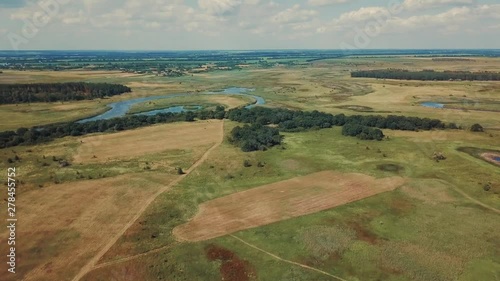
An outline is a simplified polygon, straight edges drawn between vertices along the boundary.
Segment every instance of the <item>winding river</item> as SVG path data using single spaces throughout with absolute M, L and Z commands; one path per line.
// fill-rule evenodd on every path
M 97 116 L 96 116 L 78 121 L 78 123 L 84 123 L 93 121 L 104 120 L 125 116 L 133 105 L 149 101 L 179 97 L 190 96 L 194 96 L 194 94 L 182 93 L 184 94 L 176 94 L 160 96 L 156 96 L 133 99 L 118 102 L 107 105 L 111 108 L 106 112 Z M 246 108 L 251 108 L 257 105 L 262 105 L 266 103 L 262 97 L 253 95 L 248 93 L 255 91 L 254 89 L 235 87 L 231 87 L 219 92 L 207 92 L 199 94 L 201 95 L 237 95 L 250 97 L 256 100 L 256 102 L 250 105 L 246 106 Z M 137 115 L 155 115 L 161 113 L 178 113 L 188 111 L 184 106 L 174 106 L 163 109 L 150 111 L 134 114 Z M 201 109 L 201 105 L 200 107 L 197 109 Z

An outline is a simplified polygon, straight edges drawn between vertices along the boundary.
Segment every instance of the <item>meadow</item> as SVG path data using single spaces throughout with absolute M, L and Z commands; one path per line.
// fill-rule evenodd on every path
M 461 126 L 462 130 L 402 131 L 383 130 L 387 137 L 381 141 L 365 141 L 341 135 L 342 127 L 284 134 L 283 143 L 268 150 L 245 153 L 228 141 L 231 129 L 242 124 L 227 120 L 213 120 L 164 124 L 120 132 L 61 138 L 45 144 L 0 149 L 2 171 L 13 165 L 19 169 L 19 220 L 24 222 L 18 231 L 20 260 L 17 277 L 7 276 L 7 280 L 124 280 L 413 280 L 500 280 L 500 167 L 482 158 L 482 153 L 500 151 L 499 95 L 500 82 L 478 81 L 403 81 L 350 77 L 350 70 L 390 68 L 478 71 L 500 71 L 500 59 L 479 57 L 472 60 L 453 61 L 407 56 L 381 57 L 372 56 L 320 60 L 293 66 L 251 67 L 236 71 L 216 71 L 177 77 L 165 77 L 109 71 L 6 71 L 0 75 L 0 83 L 8 79 L 9 83 L 82 81 L 119 83 L 132 88 L 132 92 L 107 99 L 79 102 L 0 105 L 1 130 L 76 120 L 103 112 L 108 103 L 143 96 L 188 93 L 194 96 L 144 103 L 132 108 L 134 113 L 177 105 L 223 106 L 228 109 L 253 102 L 237 96 L 197 95 L 201 91 L 214 91 L 233 86 L 255 88 L 253 94 L 266 98 L 266 106 L 352 115 L 399 115 L 435 118 Z M 441 109 L 422 107 L 422 101 L 453 102 L 471 101 L 464 106 Z M 474 123 L 481 123 L 486 132 L 472 132 L 467 129 Z M 0 249 L 4 250 L 6 230 L 1 230 Z M 444 155 L 445 159 L 435 160 L 436 153 Z

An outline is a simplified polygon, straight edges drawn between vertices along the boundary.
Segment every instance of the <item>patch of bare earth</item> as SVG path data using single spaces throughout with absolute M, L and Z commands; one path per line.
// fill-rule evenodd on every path
M 91 162 L 105 162 L 109 159 L 120 160 L 130 159 L 148 154 L 153 154 L 167 150 L 182 149 L 190 149 L 194 147 L 213 144 L 219 140 L 220 136 L 220 121 L 211 120 L 209 121 L 201 121 L 190 123 L 176 123 L 154 126 L 112 134 L 91 136 L 82 138 L 81 143 L 74 158 L 74 163 Z
M 151 174 L 148 179 L 141 178 L 137 175 L 129 175 L 98 180 L 93 180 L 55 185 L 27 193 L 18 199 L 18 205 L 23 207 L 18 210 L 19 225 L 17 230 L 18 244 L 17 250 L 18 264 L 16 275 L 2 275 L 1 280 L 70 280 L 84 266 L 87 261 L 107 243 L 109 239 L 123 228 L 150 197 L 172 180 L 175 176 Z M 6 237 L 3 229 L 0 237 Z M 6 271 L 3 264 L 0 268 Z
M 255 270 L 251 264 L 247 261 L 241 259 L 234 253 L 227 249 L 220 247 L 216 245 L 211 245 L 206 248 L 206 257 L 211 261 L 217 261 L 221 262 L 220 269 L 222 280 L 229 281 L 247 281 L 256 279 L 256 275 Z
M 366 198 L 384 192 L 391 191 L 404 184 L 406 180 L 400 177 L 395 177 L 376 179 L 368 175 L 351 173 L 345 174 L 329 171 L 317 173 L 271 184 L 252 189 L 209 201 L 200 205 L 200 209 L 197 215 L 189 222 L 175 228 L 174 233 L 179 240 L 196 241 L 207 240 L 239 231 L 276 222 L 287 219 L 314 213 Z
M 496 159 L 500 159 L 500 154 L 496 153 L 484 153 L 480 155 L 482 156 L 481 157 L 487 161 L 495 164 L 500 166 L 500 161 Z

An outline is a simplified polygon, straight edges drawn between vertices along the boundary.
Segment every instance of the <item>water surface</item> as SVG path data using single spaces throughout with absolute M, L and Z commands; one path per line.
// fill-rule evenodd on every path
M 442 108 L 440 109 L 444 108 L 445 105 L 441 103 L 431 102 L 425 102 L 420 104 L 425 107 L 438 108 Z
M 97 116 L 96 116 L 78 121 L 78 123 L 84 123 L 93 121 L 104 120 L 125 116 L 133 105 L 150 101 L 177 97 L 192 96 L 196 96 L 196 94 L 183 93 L 181 94 L 174 94 L 168 95 L 139 98 L 122 101 L 109 104 L 110 109 L 106 112 Z M 246 108 L 251 108 L 257 105 L 262 105 L 266 103 L 262 97 L 249 94 L 247 93 L 255 91 L 253 89 L 238 87 L 231 87 L 218 92 L 205 92 L 198 95 L 237 95 L 250 97 L 256 100 L 256 102 L 250 105 L 246 106 Z M 182 106 L 175 106 L 162 109 L 139 113 L 141 115 L 155 115 L 161 113 L 168 113 L 166 112 L 177 113 L 188 111 Z M 202 108 L 200 105 L 198 110 Z

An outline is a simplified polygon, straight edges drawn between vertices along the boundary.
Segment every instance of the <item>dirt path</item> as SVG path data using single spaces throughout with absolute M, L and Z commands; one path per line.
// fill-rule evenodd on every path
M 462 195 L 464 197 L 471 202 L 481 206 L 498 214 L 500 214 L 500 210 L 495 208 L 480 201 L 472 197 L 459 188 L 451 184 L 451 189 Z M 448 182 L 442 181 L 446 183 Z
M 155 253 L 165 250 L 169 249 L 177 245 L 179 243 L 175 243 L 169 245 L 151 250 L 135 255 L 126 257 L 108 262 L 95 265 L 92 269 L 93 270 L 99 269 L 129 261 Z
M 348 281 L 342 278 L 331 274 L 316 268 L 315 268 L 302 264 L 288 260 L 282 258 L 269 252 L 262 249 L 256 246 L 251 244 L 240 238 L 235 236 L 236 235 L 228 235 L 239 241 L 245 244 L 250 247 L 255 249 L 268 255 L 280 261 L 294 265 L 307 269 L 314 271 L 341 281 Z
M 131 220 L 122 228 L 120 232 L 115 235 L 80 271 L 72 280 L 74 281 L 78 281 L 89 272 L 94 269 L 97 263 L 104 255 L 116 242 L 133 224 L 146 210 L 153 201 L 161 194 L 167 191 L 181 181 L 205 161 L 208 157 L 210 153 L 214 150 L 223 142 L 224 130 L 224 121 L 220 122 L 221 127 L 220 132 L 220 138 L 217 143 L 208 150 L 205 153 L 202 157 L 191 166 L 188 170 L 184 171 L 186 173 L 180 176 L 175 180 L 161 189 L 152 196 L 145 202 L 143 206 Z

